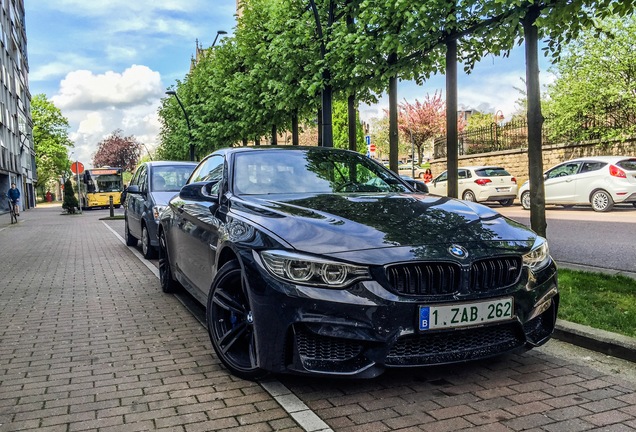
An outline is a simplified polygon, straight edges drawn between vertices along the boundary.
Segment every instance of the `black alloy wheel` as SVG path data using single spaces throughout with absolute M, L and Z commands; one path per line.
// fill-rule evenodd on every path
M 149 260 L 155 258 L 156 251 L 154 247 L 152 246 L 147 227 L 144 225 L 142 229 L 142 250 L 144 258 Z
M 238 261 L 234 260 L 223 265 L 216 275 L 209 294 L 206 313 L 208 330 L 213 347 L 218 357 L 228 370 L 240 378 L 254 380 L 266 376 L 267 372 L 258 367 L 258 358 L 254 330 L 254 320 L 241 268 Z
M 178 282 L 174 280 L 172 275 L 167 248 L 165 233 L 161 230 L 159 237 L 159 273 L 161 288 L 164 293 L 173 293 L 179 290 L 179 286 Z
M 138 241 L 130 232 L 127 218 L 125 215 L 125 231 L 126 245 L 129 246 L 133 246 L 133 247 L 137 246 Z

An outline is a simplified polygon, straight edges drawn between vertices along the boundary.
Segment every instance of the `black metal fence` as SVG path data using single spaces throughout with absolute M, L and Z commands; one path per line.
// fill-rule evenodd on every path
M 636 127 L 636 112 L 633 108 L 633 104 L 622 103 L 609 105 L 590 111 L 595 114 L 576 114 L 569 118 L 545 118 L 542 130 L 542 141 L 544 146 L 558 144 L 566 142 L 576 142 L 606 138 L 615 138 L 623 132 L 628 135 L 633 134 Z M 483 127 L 458 133 L 458 147 L 460 155 L 465 155 L 515 149 L 527 148 L 528 127 L 526 119 L 520 119 L 511 121 L 502 125 L 493 122 L 489 127 Z M 446 158 L 446 136 L 434 139 L 434 158 Z

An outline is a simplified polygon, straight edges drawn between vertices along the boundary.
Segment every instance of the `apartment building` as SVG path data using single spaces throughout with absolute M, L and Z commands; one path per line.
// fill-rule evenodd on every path
M 31 96 L 28 84 L 27 42 L 25 24 L 24 0 L 0 0 L 0 163 L 0 197 L 4 197 L 11 184 L 15 182 L 21 193 L 21 208 L 26 209 L 35 206 L 34 183 L 37 179 L 35 164 L 35 154 L 32 133 L 33 125 L 30 110 L 30 102 Z M 8 210 L 7 200 L 3 198 L 0 202 L 0 212 Z

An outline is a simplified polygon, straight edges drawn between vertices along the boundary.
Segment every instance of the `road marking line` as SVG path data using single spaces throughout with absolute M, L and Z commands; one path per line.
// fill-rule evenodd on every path
M 290 390 L 276 379 L 258 381 L 262 388 L 269 393 L 294 420 L 307 432 L 333 432 L 333 430 L 314 412 Z M 159 279 L 159 271 L 152 263 L 145 259 L 141 253 L 136 248 L 131 246 L 127 246 L 130 251 Z M 101 222 L 126 246 L 124 238 L 105 222 Z M 205 323 L 201 323 L 203 327 Z M 175 297 L 181 301 L 178 297 Z

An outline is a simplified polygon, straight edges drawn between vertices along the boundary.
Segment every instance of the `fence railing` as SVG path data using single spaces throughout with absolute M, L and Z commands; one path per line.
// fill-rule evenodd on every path
M 571 119 L 567 119 L 568 126 L 563 126 L 564 119 L 546 118 L 543 124 L 542 133 L 542 142 L 544 146 L 576 141 L 592 140 L 607 136 L 609 132 L 615 134 L 622 131 L 628 134 L 633 133 L 636 126 L 636 112 L 626 103 L 609 105 L 597 110 L 591 110 L 596 114 L 582 115 L 576 115 Z M 465 155 L 497 151 L 527 148 L 528 128 L 527 122 L 524 118 L 503 124 L 492 123 L 489 127 L 485 127 L 459 132 L 458 137 L 458 149 L 460 155 Z M 434 158 L 445 158 L 447 149 L 446 136 L 436 138 L 434 142 Z

